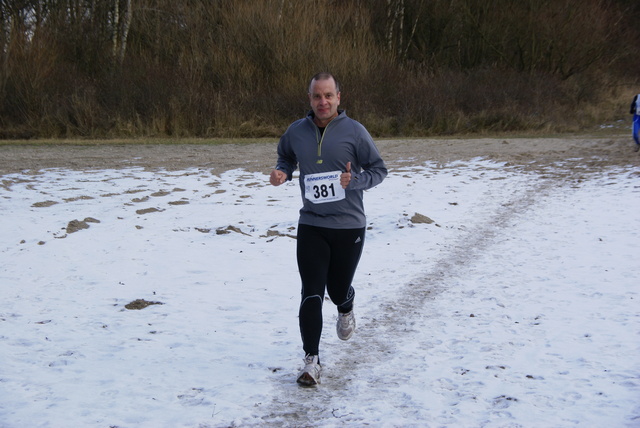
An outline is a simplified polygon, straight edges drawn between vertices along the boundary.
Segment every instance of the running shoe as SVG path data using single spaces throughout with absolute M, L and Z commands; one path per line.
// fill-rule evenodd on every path
M 318 355 L 309 355 L 311 354 L 305 356 L 304 360 L 305 366 L 301 371 L 297 379 L 297 383 L 303 386 L 312 386 L 316 385 L 320 383 L 320 379 L 321 367 L 319 363 L 319 359 Z
M 347 313 L 339 313 L 338 316 L 336 327 L 338 337 L 342 340 L 347 340 L 351 338 L 355 330 L 356 326 L 355 318 L 353 310 Z

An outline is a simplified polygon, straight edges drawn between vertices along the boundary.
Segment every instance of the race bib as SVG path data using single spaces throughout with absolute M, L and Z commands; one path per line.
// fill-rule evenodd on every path
M 306 175 L 304 179 L 305 191 L 305 198 L 316 204 L 338 201 L 345 198 L 345 189 L 343 189 L 340 183 L 340 179 L 341 171 L 333 171 L 330 172 Z

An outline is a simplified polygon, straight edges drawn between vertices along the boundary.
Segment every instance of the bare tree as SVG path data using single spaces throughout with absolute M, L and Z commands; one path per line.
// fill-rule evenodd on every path
M 112 55 L 114 60 L 118 65 L 122 65 L 125 56 L 127 45 L 128 36 L 132 18 L 132 7 L 131 0 L 114 0 L 113 17 L 112 42 Z M 121 11 L 121 3 L 124 10 Z

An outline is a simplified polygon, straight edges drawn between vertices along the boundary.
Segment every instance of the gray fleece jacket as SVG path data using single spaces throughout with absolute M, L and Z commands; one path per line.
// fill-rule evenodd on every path
M 315 226 L 338 229 L 350 229 L 366 227 L 366 221 L 363 199 L 363 191 L 380 184 L 387 175 L 387 169 L 370 135 L 363 125 L 347 116 L 344 110 L 339 110 L 338 115 L 328 125 L 322 133 L 313 121 L 313 112 L 291 124 L 281 138 L 277 149 L 278 157 L 276 168 L 286 173 L 290 181 L 294 172 L 299 166 L 300 172 L 299 179 L 303 204 L 300 214 L 299 223 Z M 352 180 L 342 196 L 339 184 L 339 173 L 346 171 L 347 162 L 351 162 Z M 330 199 L 336 193 L 335 200 Z M 334 172 L 337 174 L 321 174 Z

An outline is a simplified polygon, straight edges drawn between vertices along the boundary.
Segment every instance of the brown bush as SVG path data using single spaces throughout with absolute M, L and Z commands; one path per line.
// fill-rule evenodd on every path
M 292 120 L 304 114 L 308 107 L 305 91 L 310 76 L 319 70 L 333 71 L 343 82 L 342 105 L 377 136 L 398 136 L 515 131 L 551 131 L 574 130 L 619 118 L 637 81 L 640 5 L 631 0 L 545 0 L 534 2 L 463 0 L 422 2 L 406 0 L 370 2 L 347 0 L 292 2 L 288 0 L 253 1 L 177 2 L 169 0 L 123 0 L 66 2 L 53 0 L 34 2 L 0 2 L 0 137 L 95 137 L 139 136 L 258 137 L 279 135 Z

